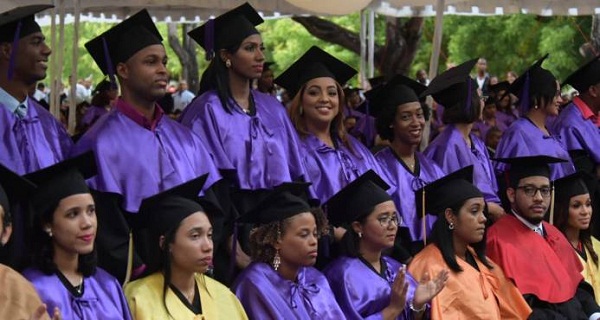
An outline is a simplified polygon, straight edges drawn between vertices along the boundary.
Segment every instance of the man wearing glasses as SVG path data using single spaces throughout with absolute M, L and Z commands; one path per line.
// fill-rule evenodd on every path
M 582 267 L 572 247 L 562 233 L 555 227 L 544 220 L 552 201 L 552 189 L 549 164 L 562 162 L 566 160 L 545 156 L 518 157 L 496 160 L 510 165 L 506 177 L 506 195 L 510 204 L 510 214 L 505 215 L 489 228 L 487 239 L 487 255 L 505 271 L 506 277 L 513 281 L 532 309 L 531 319 L 600 319 L 600 308 L 595 302 L 592 288 L 585 282 L 580 274 Z

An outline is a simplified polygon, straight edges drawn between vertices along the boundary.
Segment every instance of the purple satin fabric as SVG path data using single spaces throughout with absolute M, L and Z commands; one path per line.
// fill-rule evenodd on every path
M 572 102 L 561 112 L 551 128 L 552 133 L 561 137 L 561 141 L 567 150 L 571 151 L 578 150 L 584 150 L 588 153 L 595 163 L 600 164 L 600 128 L 597 127 L 591 119 L 583 119 L 581 111 Z
M 498 158 L 508 158 L 539 155 L 545 155 L 564 159 L 569 161 L 564 163 L 550 164 L 551 174 L 551 181 L 576 172 L 568 152 L 562 144 L 558 136 L 547 136 L 529 120 L 526 118 L 521 118 L 514 123 L 503 135 L 497 147 L 495 157 Z M 496 163 L 496 169 L 500 172 L 506 171 L 506 165 L 502 163 Z
M 33 284 L 41 299 L 47 306 L 48 313 L 52 314 L 55 307 L 59 308 L 63 319 L 82 320 L 86 319 L 121 320 L 127 320 L 131 319 L 129 308 L 121 287 L 115 278 L 111 276 L 102 269 L 97 268 L 96 273 L 89 277 L 84 278 L 84 294 L 80 297 L 75 297 L 67 290 L 60 280 L 57 275 L 47 275 L 36 269 L 28 269 L 23 272 L 24 277 L 26 278 Z
M 28 103 L 27 114 L 21 119 L 14 115 L 4 106 L 0 105 L 0 119 L 2 135 L 0 147 L 0 163 L 21 175 L 39 170 L 64 160 L 68 155 L 73 144 L 71 139 L 61 123 L 56 120 L 51 114 L 30 97 Z
M 437 136 L 423 153 L 428 158 L 437 164 L 446 175 L 469 165 L 474 165 L 473 180 L 474 185 L 483 193 L 486 202 L 490 202 L 501 203 L 497 195 L 498 188 L 494 171 L 487 149 L 482 140 L 473 134 L 470 134 L 473 150 L 465 142 L 460 132 L 456 129 L 454 125 L 448 125 L 445 130 Z
M 97 121 L 100 117 L 109 112 L 106 108 L 99 106 L 90 106 L 84 115 L 81 120 L 84 125 L 89 127 L 90 126 Z
M 432 182 L 444 176 L 442 169 L 432 161 L 428 159 L 417 151 L 416 155 L 420 168 L 419 176 L 416 176 L 405 167 L 400 162 L 391 149 L 388 147 L 376 153 L 375 157 L 383 170 L 385 176 L 385 180 L 391 182 L 391 189 L 395 191 L 391 195 L 398 211 L 402 218 L 403 226 L 408 228 L 412 241 L 418 241 L 423 239 L 422 224 L 421 213 L 416 213 L 415 191 Z M 437 218 L 433 215 L 426 215 L 426 232 L 429 234 L 434 223 Z
M 376 135 L 375 118 L 369 115 L 353 109 L 346 107 L 344 110 L 345 117 L 352 116 L 356 117 L 356 124 L 353 129 L 350 130 L 350 134 L 355 137 L 362 137 L 365 141 L 365 146 L 368 148 L 373 147 Z M 368 103 L 368 101 L 364 103 Z
M 328 319 L 335 320 L 346 318 L 339 306 L 324 275 L 312 267 L 301 267 L 296 283 L 283 278 L 268 264 L 255 262 L 246 268 L 237 278 L 232 290 L 236 294 L 250 319 L 315 319 L 324 320 Z
M 237 108 L 233 110 L 231 114 L 226 112 L 222 106 L 215 91 L 209 91 L 194 100 L 185 109 L 179 120 L 184 125 L 200 136 L 210 152 L 214 155 L 216 166 L 220 169 L 232 169 L 236 171 L 238 187 L 245 190 L 268 189 L 286 182 L 297 180 L 305 176 L 298 148 L 299 144 L 297 135 L 284 109 L 274 97 L 252 90 L 256 111 L 255 116 L 249 116 Z
M 496 118 L 497 126 L 503 131 L 504 131 L 509 128 L 512 123 L 519 119 L 518 114 L 518 110 L 514 109 L 513 108 L 513 112 L 509 114 L 501 111 L 497 111 L 496 114 Z
M 185 127 L 167 117 L 162 117 L 153 131 L 143 128 L 118 110 L 113 109 L 86 132 L 74 147 L 72 154 L 77 155 L 89 150 L 94 150 L 98 169 L 98 175 L 88 180 L 90 187 L 99 191 L 121 194 L 124 198 L 124 210 L 131 212 L 137 212 L 143 199 L 205 174 L 210 173 L 203 189 L 204 191 L 221 178 L 211 156 L 198 137 Z
M 313 135 L 310 135 L 302 140 L 302 152 L 307 174 L 307 180 L 312 182 L 311 189 L 314 197 L 318 199 L 323 203 L 325 202 L 344 187 L 351 182 L 370 169 L 381 175 L 382 170 L 370 151 L 361 143 L 353 137 L 348 137 L 353 150 L 348 149 L 338 138 L 338 149 L 331 148 Z
M 323 271 L 328 280 L 338 302 L 347 319 L 382 319 L 382 310 L 390 304 L 391 287 L 400 267 L 403 265 L 389 257 L 383 256 L 383 260 L 387 267 L 385 278 L 377 274 L 358 258 L 342 257 L 335 260 Z M 405 279 L 409 286 L 407 292 L 406 302 L 404 310 L 396 319 L 413 319 L 413 315 L 409 305 L 413 298 L 418 283 L 407 271 Z

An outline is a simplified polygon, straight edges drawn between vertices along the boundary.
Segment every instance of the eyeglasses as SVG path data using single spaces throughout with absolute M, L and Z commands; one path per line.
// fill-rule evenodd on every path
M 387 216 L 382 216 L 378 218 L 377 219 L 382 227 L 389 227 L 391 223 L 394 226 L 398 226 L 400 222 L 397 215 L 395 214 Z
M 541 187 L 539 188 L 531 186 L 520 186 L 516 189 L 521 189 L 526 195 L 530 197 L 534 197 L 537 193 L 539 191 L 542 197 L 546 198 L 550 197 L 552 191 L 551 187 Z

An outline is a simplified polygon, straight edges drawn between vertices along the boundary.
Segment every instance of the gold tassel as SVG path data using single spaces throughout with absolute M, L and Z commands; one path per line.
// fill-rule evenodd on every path
M 133 236 L 131 231 L 130 230 L 129 235 L 128 249 L 127 266 L 125 280 L 124 279 L 123 287 L 129 282 L 131 277 L 133 266 L 133 254 L 134 256 L 133 247 Z
M 425 247 L 427 243 L 426 224 L 426 217 L 425 198 L 425 189 L 423 189 L 422 198 L 422 225 L 423 243 Z
M 550 212 L 549 221 L 551 225 L 553 225 L 554 219 L 554 204 L 555 192 L 554 185 L 552 182 L 551 193 Z

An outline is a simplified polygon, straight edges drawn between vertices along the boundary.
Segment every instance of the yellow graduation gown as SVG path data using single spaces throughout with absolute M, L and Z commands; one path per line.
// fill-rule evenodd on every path
M 587 258 L 586 262 L 578 253 L 577 257 L 578 256 L 583 266 L 583 269 L 581 273 L 585 281 L 589 283 L 593 288 L 595 294 L 596 302 L 600 305 L 600 265 L 596 265 L 591 257 L 591 255 L 587 248 L 585 248 Z M 592 243 L 594 250 L 596 254 L 600 254 L 600 242 L 596 238 L 592 237 Z
M 155 273 L 147 277 L 131 282 L 125 286 L 125 294 L 129 304 L 133 319 L 146 320 L 163 320 L 167 319 L 188 320 L 199 320 L 203 319 L 212 320 L 224 319 L 228 320 L 239 319 L 248 319 L 244 310 L 236 296 L 226 287 L 220 283 L 202 274 L 196 274 L 195 278 L 199 290 L 202 309 L 202 314 L 195 314 L 185 306 L 170 288 L 167 289 L 166 298 L 166 303 L 169 313 L 165 308 L 163 302 L 163 288 L 164 278 L 162 273 Z

